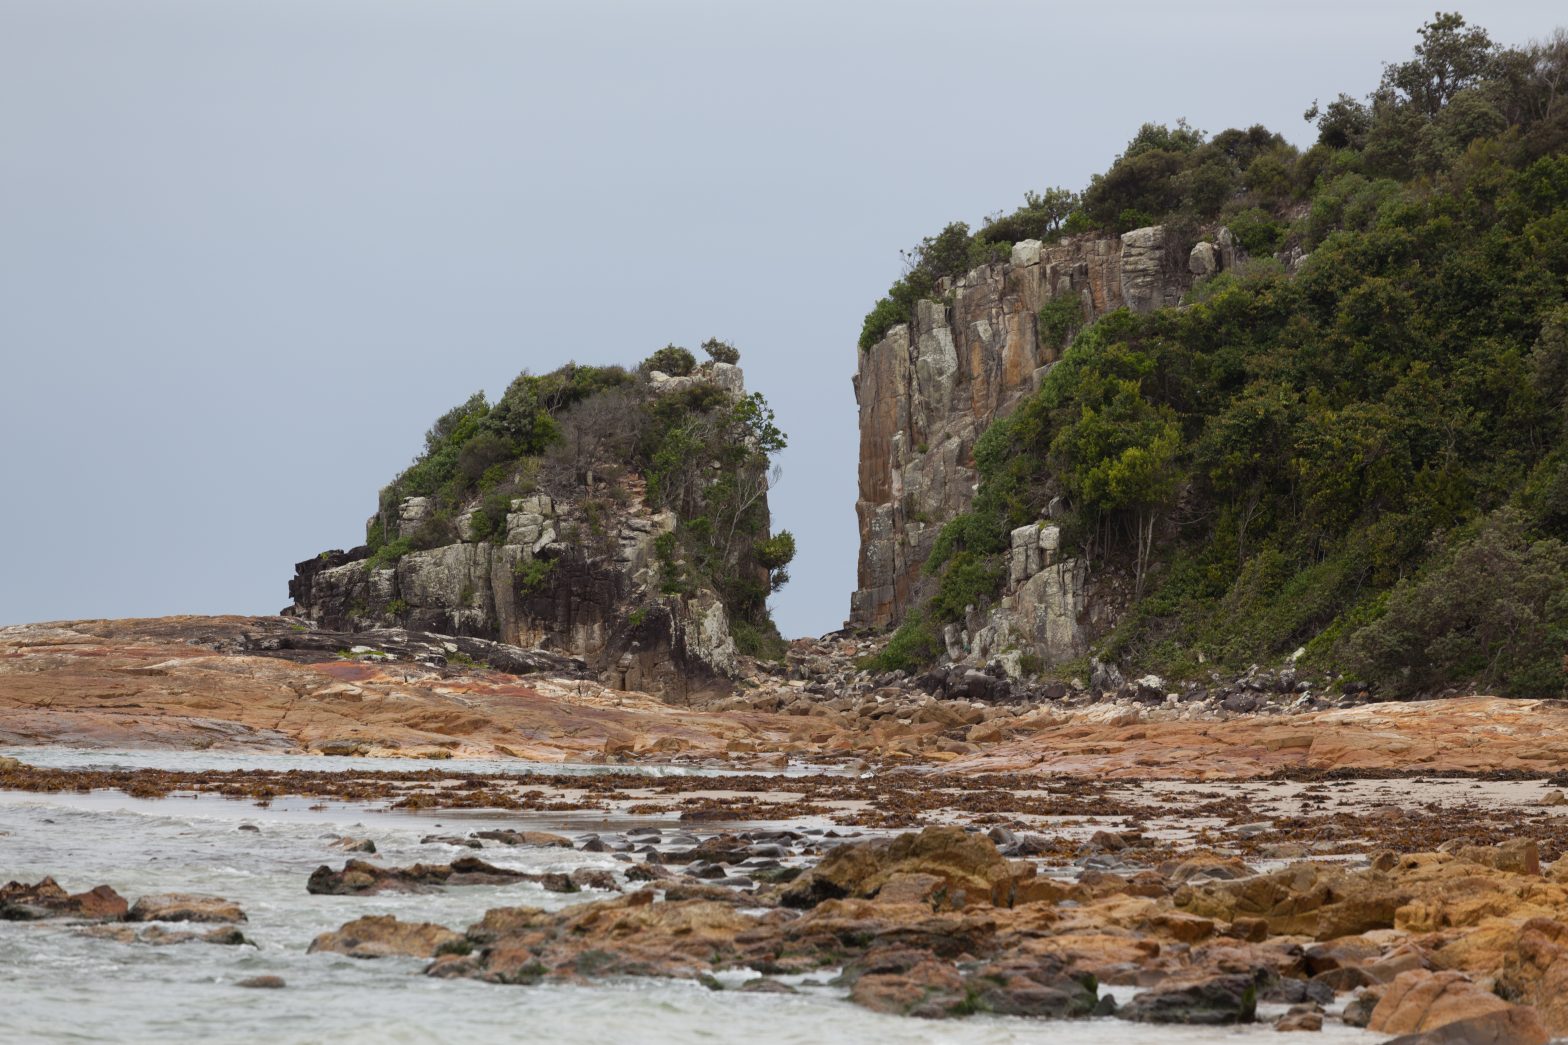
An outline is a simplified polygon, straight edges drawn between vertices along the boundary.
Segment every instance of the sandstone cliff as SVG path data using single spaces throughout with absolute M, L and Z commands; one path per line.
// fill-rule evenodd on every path
M 1237 264 L 1242 254 L 1226 230 L 1188 250 L 1158 225 L 1107 238 L 1080 237 L 1047 244 L 1031 239 L 1014 244 L 1008 262 L 985 265 L 937 287 L 944 300 L 919 302 L 913 323 L 898 325 L 861 356 L 854 382 L 860 417 L 858 516 L 860 539 L 857 589 L 851 597 L 850 627 L 881 629 L 896 625 L 927 593 L 921 571 L 943 524 L 970 506 L 978 482 L 972 455 L 978 435 L 1035 389 L 1064 348 L 1040 332 L 1040 308 L 1061 298 L 1076 298 L 1085 322 L 1124 307 L 1141 313 L 1176 304 L 1195 279 Z M 1056 529 L 1046 520 L 1015 532 L 1007 598 L 990 621 L 972 621 L 969 652 L 1022 645 L 1053 661 L 1085 653 L 1087 636 L 1106 620 L 1107 609 L 1090 597 L 1088 571 L 1081 562 L 1056 556 Z M 967 651 L 957 635 L 949 635 L 949 652 L 956 658 Z
M 391 562 L 366 547 L 326 552 L 298 564 L 289 586 L 292 603 L 283 613 L 347 632 L 394 625 L 447 635 L 481 637 L 516 646 L 557 650 L 583 660 L 591 673 L 615 688 L 653 692 L 675 700 L 727 688 L 738 664 L 730 617 L 720 593 L 685 570 L 676 537 L 682 519 L 648 497 L 647 481 L 634 462 L 597 460 L 579 464 L 551 481 L 548 467 L 529 493 L 510 498 L 488 525 L 479 493 L 457 506 L 450 541 L 407 551 Z M 678 378 L 655 371 L 641 379 L 637 394 L 646 403 L 694 392 L 721 403 L 739 403 L 745 396 L 740 368 L 717 361 Z M 434 497 L 413 496 L 391 499 L 366 525 L 386 543 L 414 541 L 431 531 Z M 760 507 L 762 535 L 767 533 L 765 492 Z M 608 424 L 633 421 L 610 416 Z

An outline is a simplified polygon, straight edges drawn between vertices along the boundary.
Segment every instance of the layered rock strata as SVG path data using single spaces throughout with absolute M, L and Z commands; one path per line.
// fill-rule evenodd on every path
M 880 629 L 895 625 L 926 593 L 921 571 L 942 525 L 971 506 L 978 478 L 972 457 L 976 439 L 994 420 L 1009 413 L 1059 358 L 1063 347 L 1041 336 L 1037 315 L 1044 304 L 1069 295 L 1078 299 L 1086 322 L 1123 307 L 1142 313 L 1176 304 L 1193 280 L 1237 263 L 1239 252 L 1226 231 L 1185 253 L 1159 225 L 1108 238 L 1077 238 L 1046 244 L 1032 240 L 1015 244 L 1009 262 L 983 266 L 937 288 L 944 300 L 920 302 L 913 323 L 898 325 L 861 356 L 854 382 L 860 417 L 859 491 L 856 505 L 860 535 L 857 589 L 851 598 L 851 627 Z M 1024 587 L 1025 609 L 1052 623 L 1030 623 L 1022 629 L 1037 636 L 1040 655 L 1057 660 L 1081 654 L 1086 572 L 1071 562 L 1040 561 L 1050 579 L 1013 578 L 1013 593 Z

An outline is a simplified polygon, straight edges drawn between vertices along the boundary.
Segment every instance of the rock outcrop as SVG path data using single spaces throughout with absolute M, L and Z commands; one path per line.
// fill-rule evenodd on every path
M 857 509 L 860 531 L 858 587 L 851 600 L 851 625 L 878 629 L 897 623 L 920 594 L 920 569 L 942 524 L 970 506 L 977 478 L 972 457 L 975 440 L 993 420 L 1010 412 L 1021 397 L 1034 390 L 1048 368 L 1061 357 L 1062 346 L 1042 339 L 1038 327 L 1039 308 L 1056 298 L 1076 296 L 1088 321 L 1124 306 L 1142 312 L 1177 303 L 1193 277 L 1188 258 L 1168 249 L 1164 228 L 1157 226 L 1132 231 L 1118 238 L 1079 238 L 1047 244 L 1031 240 L 1015 244 L 1009 262 L 983 266 L 939 290 L 951 302 L 921 301 L 913 323 L 899 325 L 861 356 L 854 382 L 860 413 L 860 464 Z M 1215 247 L 1212 260 L 1214 269 L 1223 265 L 1222 251 Z
M 679 701 L 726 689 L 738 666 L 724 602 L 706 587 L 672 593 L 666 589 L 657 544 L 680 525 L 675 513 L 648 505 L 641 477 L 626 475 L 611 498 L 589 470 L 586 486 L 568 494 L 537 492 L 511 499 L 502 525 L 483 533 L 475 531 L 478 498 L 456 517 L 456 541 L 405 553 L 393 563 L 373 557 L 369 547 L 329 551 L 297 564 L 289 588 L 292 603 L 283 613 L 347 632 L 393 627 L 449 636 L 489 639 L 515 647 L 552 649 L 582 660 L 593 675 L 615 688 L 655 693 Z M 649 394 L 659 398 L 707 384 L 733 398 L 745 395 L 743 376 L 738 366 L 712 362 L 689 376 L 649 375 Z M 377 513 L 366 525 L 387 540 L 413 539 L 427 528 L 433 508 L 430 497 L 410 496 Z
M 898 325 L 861 356 L 854 382 L 860 414 L 858 517 L 860 540 L 857 589 L 851 597 L 850 627 L 872 629 L 893 627 L 930 591 L 922 570 L 942 525 L 970 507 L 979 481 L 972 454 L 979 435 L 1036 389 L 1065 348 L 1040 330 L 1039 309 L 1057 299 L 1075 298 L 1086 323 L 1124 307 L 1140 313 L 1175 305 L 1193 282 L 1235 265 L 1245 256 L 1225 228 L 1188 250 L 1160 225 L 1107 238 L 1079 237 L 1048 244 L 1032 240 L 1015 243 L 1009 261 L 983 266 L 936 288 L 943 300 L 919 302 L 912 323 Z M 1046 520 L 1013 533 L 1013 560 L 1004 603 L 946 636 L 951 659 L 986 658 L 1009 649 L 1055 663 L 1084 654 L 1088 641 L 1110 624 L 1112 593 L 1096 591 L 1082 562 L 1057 552 L 1057 529 Z

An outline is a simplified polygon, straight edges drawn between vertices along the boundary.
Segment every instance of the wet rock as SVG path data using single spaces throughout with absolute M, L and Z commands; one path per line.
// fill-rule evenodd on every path
M 421 844 L 445 844 L 473 849 L 482 849 L 482 843 L 476 838 L 467 838 L 449 835 L 426 835 L 421 840 Z
M 464 857 L 445 865 L 416 864 L 406 868 L 387 868 L 357 860 L 349 860 L 340 872 L 323 864 L 312 873 L 307 883 L 307 891 L 313 894 L 338 895 L 361 895 L 385 892 L 425 892 L 441 886 L 506 884 L 520 880 L 540 880 L 541 876 L 494 866 L 476 857 Z
M 1096 979 L 1090 973 L 1070 973 L 1061 961 L 1051 958 L 1043 959 L 1026 955 L 1012 955 L 986 963 L 966 973 L 964 977 L 966 991 L 972 1007 L 981 1011 L 1003 1015 L 1058 1019 L 1086 1017 L 1095 1014 L 1099 1003 Z
M 580 889 L 592 889 L 619 892 L 621 888 L 613 873 L 607 869 L 582 867 L 574 869 L 569 876 L 572 883 Z
M 244 988 L 259 989 L 281 989 L 286 987 L 286 981 L 281 977 L 274 975 L 261 975 L 237 981 L 236 986 Z
M 1341 1014 L 1341 1021 L 1350 1026 L 1364 1028 L 1369 1024 L 1371 1016 L 1382 996 L 1382 990 L 1377 988 L 1360 989 L 1351 1000 L 1347 1002 Z
M 1259 996 L 1260 1001 L 1293 1005 L 1312 1003 L 1326 1005 L 1333 1002 L 1336 992 L 1324 983 L 1304 980 L 1290 976 L 1283 976 L 1265 985 Z
M 672 873 L 655 863 L 644 863 L 630 865 L 624 872 L 628 881 L 637 882 L 654 881 L 671 877 Z
M 129 924 L 103 924 L 85 927 L 82 931 L 84 935 L 107 939 L 122 943 L 138 943 L 161 946 L 193 942 L 200 942 L 217 945 L 234 946 L 250 943 L 239 929 L 228 925 L 203 932 L 194 931 L 168 930 L 156 925 L 139 928 Z
M 309 946 L 307 953 L 328 952 L 343 954 L 355 958 L 375 958 L 393 956 L 432 958 L 445 947 L 450 947 L 464 940 L 463 935 L 436 924 L 402 922 L 392 915 L 365 916 L 347 923 L 336 930 L 318 935 Z
M 127 901 L 108 885 L 101 885 L 82 893 L 69 894 L 51 877 L 46 877 L 34 885 L 13 881 L 0 888 L 0 920 L 27 921 L 54 918 L 72 918 L 97 921 L 118 921 L 127 917 Z
M 559 893 L 575 893 L 580 891 L 580 887 L 568 874 L 561 872 L 549 872 L 537 877 L 539 884 L 547 891 Z
M 330 843 L 332 848 L 346 851 L 373 854 L 378 851 L 375 842 L 368 838 L 362 838 L 342 837 Z
M 128 920 L 134 922 L 246 922 L 246 915 L 238 905 L 221 897 L 193 894 L 169 893 L 140 897 L 129 911 Z
M 766 977 L 762 977 L 745 982 L 739 989 L 741 992 L 754 993 L 795 994 L 799 993 L 795 988 L 778 980 Z
M 1321 1031 L 1323 1024 L 1323 1011 L 1318 1005 L 1298 1005 L 1293 1007 L 1275 1021 L 1274 1027 L 1277 1032 L 1308 1032 Z
M 573 841 L 563 836 L 547 832 L 533 831 L 517 831 L 501 829 L 474 832 L 475 838 L 497 841 L 509 846 L 517 846 L 567 848 L 573 848 Z
M 1254 1022 L 1256 1015 L 1258 977 L 1250 974 L 1233 974 L 1214 977 L 1193 982 L 1162 985 L 1136 996 L 1117 1010 L 1116 1017 L 1137 1022 L 1203 1025 L 1222 1025 Z
M 901 951 L 889 954 L 858 977 L 851 990 L 850 999 L 856 1004 L 878 1013 L 925 1018 L 942 1018 L 967 1014 L 971 1011 L 962 978 L 952 964 L 918 952 Z

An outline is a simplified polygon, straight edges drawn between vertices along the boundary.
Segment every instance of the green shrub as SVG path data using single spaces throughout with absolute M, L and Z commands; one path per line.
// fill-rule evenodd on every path
M 863 353 L 883 339 L 894 326 L 911 321 L 911 317 L 906 310 L 891 297 L 884 297 L 878 301 L 864 319 L 858 343 L 860 349 Z
M 1454 682 L 1471 682 L 1486 690 L 1508 696 L 1561 697 L 1565 689 L 1564 658 L 1568 651 L 1568 545 L 1554 538 L 1532 539 L 1523 512 L 1507 507 L 1487 517 L 1473 538 L 1457 540 L 1420 574 L 1400 582 L 1388 595 L 1384 614 L 1347 641 L 1348 663 L 1392 695 L 1409 695 L 1429 691 Z
M 1283 240 L 1284 228 L 1273 216 L 1256 207 L 1243 210 L 1228 217 L 1226 224 L 1242 248 L 1252 255 L 1269 255 L 1278 250 Z
M 716 338 L 710 338 L 702 343 L 701 348 L 713 361 L 733 365 L 738 363 L 740 359 L 740 351 L 730 343 L 722 341 Z
M 1069 292 L 1052 299 L 1042 306 L 1037 316 L 1040 345 L 1058 348 L 1064 348 L 1083 326 L 1085 319 L 1082 303 L 1076 294 Z
M 690 350 L 671 344 L 655 352 L 640 365 L 644 371 L 658 371 L 673 377 L 689 376 L 696 367 L 696 360 Z
M 861 665 L 864 669 L 880 672 L 900 670 L 913 673 L 938 660 L 944 654 L 944 646 L 935 624 L 924 613 L 914 612 L 907 616 L 881 652 L 864 660 Z
M 1050 188 L 1041 193 L 1025 192 L 1025 205 L 1008 215 L 991 217 L 979 231 L 976 238 L 985 241 L 1010 244 L 1025 240 L 1049 240 L 1061 234 L 1069 217 L 1081 204 L 1079 195 L 1063 188 Z
M 741 619 L 730 622 L 730 632 L 738 651 L 742 654 L 761 660 L 778 663 L 783 661 L 789 645 L 770 620 L 758 625 Z
M 527 595 L 541 590 L 547 585 L 555 567 L 555 560 L 538 558 L 520 560 L 513 569 L 517 592 Z
M 398 537 L 380 544 L 366 560 L 367 569 L 377 570 L 388 568 L 395 565 L 403 556 L 414 550 L 410 539 L 405 537 Z

